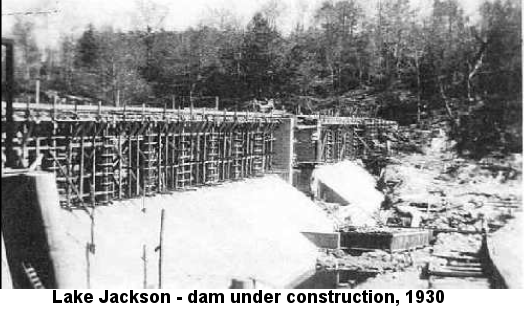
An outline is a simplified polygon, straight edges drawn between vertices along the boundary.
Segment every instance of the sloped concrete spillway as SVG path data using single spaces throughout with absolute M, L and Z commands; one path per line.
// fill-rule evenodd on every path
M 312 173 L 311 180 L 311 189 L 315 197 L 327 202 L 337 203 L 341 205 L 336 216 L 345 222 L 357 226 L 372 226 L 376 225 L 376 221 L 380 207 L 384 199 L 384 195 L 376 189 L 376 179 L 362 166 L 353 161 L 342 161 L 335 164 L 322 165 L 315 168 Z
M 7 195 L 2 194 L 2 206 L 4 210 L 26 208 L 26 204 L 19 203 L 25 199 L 35 199 L 39 202 L 48 244 L 47 248 L 58 288 L 157 288 L 159 281 L 159 254 L 161 210 L 165 210 L 163 241 L 162 278 L 162 288 L 229 288 L 233 279 L 254 282 L 257 287 L 285 288 L 295 286 L 303 276 L 314 270 L 318 249 L 303 236 L 301 232 L 333 232 L 332 224 L 310 199 L 276 176 L 268 176 L 196 190 L 116 202 L 112 205 L 95 208 L 93 223 L 87 212 L 81 210 L 69 211 L 59 208 L 57 192 L 53 174 L 35 173 L 31 175 L 20 175 L 12 178 L 36 179 L 35 188 L 19 188 Z M 9 254 L 17 251 L 8 247 L 9 264 L 12 270 L 21 258 Z M 10 182 L 8 178 L 3 178 L 2 185 Z M 11 201 L 3 201 L 9 195 Z

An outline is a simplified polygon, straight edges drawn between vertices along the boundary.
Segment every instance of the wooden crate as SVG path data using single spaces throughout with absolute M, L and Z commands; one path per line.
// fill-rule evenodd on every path
M 341 232 L 340 237 L 340 247 L 343 249 L 352 249 L 373 250 L 378 249 L 392 252 L 408 250 L 424 247 L 429 245 L 431 231 L 426 230 L 402 229 L 391 231 L 386 231 L 382 232 L 378 231 L 369 232 L 361 231 L 351 231 Z

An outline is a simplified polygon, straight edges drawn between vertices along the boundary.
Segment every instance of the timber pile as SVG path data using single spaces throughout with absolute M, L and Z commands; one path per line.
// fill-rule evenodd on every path
M 461 287 L 472 288 L 491 288 L 493 284 L 490 276 L 489 267 L 486 260 L 486 248 L 482 246 L 484 236 L 479 234 L 472 234 L 448 233 L 446 234 L 438 234 L 431 257 L 424 269 L 423 275 L 427 277 L 428 283 L 430 288 L 457 288 Z
M 410 250 L 424 247 L 429 245 L 430 231 L 422 230 L 395 228 L 381 227 L 350 227 L 343 229 L 340 233 L 340 248 L 353 249 L 369 250 L 378 249 L 390 252 L 396 252 Z

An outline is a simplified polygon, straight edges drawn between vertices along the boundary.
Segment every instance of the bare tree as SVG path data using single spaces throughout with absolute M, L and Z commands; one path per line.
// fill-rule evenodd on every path
M 135 4 L 137 8 L 136 15 L 134 18 L 136 22 L 136 27 L 139 29 L 147 29 L 152 31 L 163 28 L 164 22 L 169 13 L 169 8 L 165 5 L 163 5 L 155 1 L 151 0 L 135 0 Z
M 224 7 L 213 7 L 215 8 L 208 7 L 205 12 L 203 17 L 199 23 L 199 28 L 206 26 L 212 27 L 222 31 L 228 31 L 237 30 L 241 29 L 241 19 L 231 9 Z
M 262 6 L 260 10 L 259 10 L 267 20 L 269 24 L 270 27 L 274 30 L 276 30 L 283 12 L 287 9 L 286 5 L 282 2 L 275 0 L 270 0 L 263 4 Z
M 295 27 L 297 31 L 302 30 L 305 28 L 306 22 L 306 16 L 310 6 L 309 2 L 306 0 L 298 0 L 296 4 L 298 13 L 297 18 L 296 25 Z
M 12 29 L 12 34 L 16 42 L 15 46 L 17 50 L 16 57 L 18 72 L 21 78 L 27 81 L 38 76 L 40 68 L 40 64 L 41 54 L 38 48 L 34 34 L 35 24 L 25 17 L 17 16 Z

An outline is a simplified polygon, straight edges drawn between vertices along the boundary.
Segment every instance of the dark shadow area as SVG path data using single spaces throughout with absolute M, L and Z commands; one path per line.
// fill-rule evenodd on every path
M 38 277 L 45 288 L 56 288 L 54 270 L 49 252 L 49 246 L 37 194 L 35 190 L 35 180 L 25 175 L 2 176 L 1 209 L 2 207 L 2 232 L 4 239 L 6 250 L 7 259 L 10 269 L 14 288 L 21 288 L 25 289 L 33 287 L 23 266 L 34 268 Z

